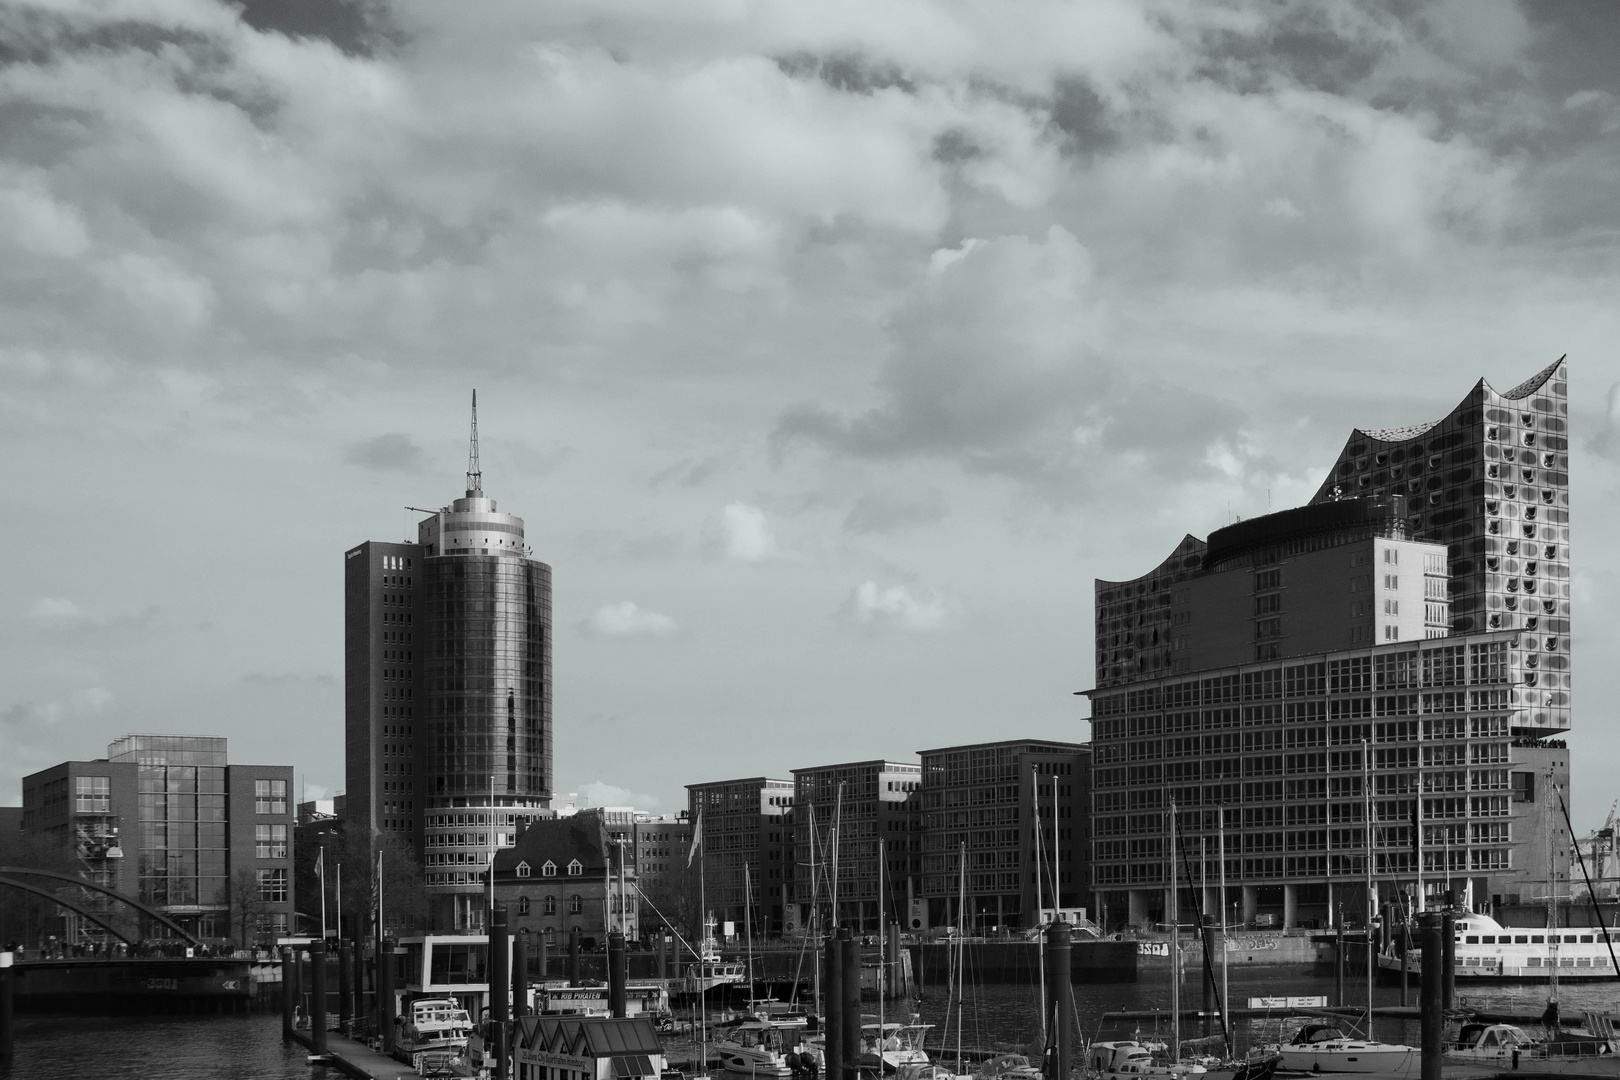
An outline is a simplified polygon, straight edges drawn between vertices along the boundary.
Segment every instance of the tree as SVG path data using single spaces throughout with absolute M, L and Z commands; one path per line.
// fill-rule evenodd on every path
M 223 901 L 229 905 L 231 924 L 238 937 L 239 946 L 244 949 L 249 948 L 260 918 L 266 908 L 260 889 L 257 871 L 250 868 L 239 868 L 233 873 L 226 886 Z
M 345 829 L 340 843 L 327 846 L 328 872 L 335 873 L 335 859 L 343 865 L 343 890 L 342 905 L 345 931 L 351 938 L 375 934 L 372 922 L 372 899 L 378 852 L 382 853 L 384 917 L 390 932 L 426 930 L 429 906 L 421 864 L 407 841 L 392 833 L 380 833 L 373 837 L 365 836 L 365 829 Z
M 695 862 L 689 867 L 683 865 L 662 874 L 642 886 L 649 903 L 642 906 L 643 934 L 661 933 L 665 927 L 665 919 L 693 948 L 698 948 L 703 933 L 699 868 Z

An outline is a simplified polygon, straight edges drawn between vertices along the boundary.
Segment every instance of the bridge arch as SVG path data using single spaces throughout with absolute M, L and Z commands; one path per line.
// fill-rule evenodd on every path
M 20 867 L 0 866 L 0 875 L 21 876 L 35 876 L 51 878 L 102 893 L 139 911 L 171 929 L 194 946 L 201 945 L 200 941 L 181 925 L 154 909 L 110 888 L 70 874 L 54 871 Z M 51 896 L 63 905 L 72 908 L 69 904 Z
M 40 896 L 62 907 L 66 907 L 101 927 L 131 946 L 138 944 L 137 940 L 131 938 L 115 926 L 87 908 L 74 901 L 67 900 L 44 888 L 0 875 L 0 885 L 18 889 Z

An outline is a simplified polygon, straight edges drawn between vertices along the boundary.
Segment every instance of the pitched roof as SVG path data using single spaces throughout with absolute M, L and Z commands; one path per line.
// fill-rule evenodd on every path
M 549 859 L 561 869 L 577 858 L 586 874 L 606 871 L 610 864 L 608 839 L 604 823 L 598 814 L 538 820 L 530 824 L 513 847 L 498 850 L 493 861 L 497 876 L 514 876 L 518 864 L 526 860 L 532 868 L 539 868 Z
M 650 1019 L 645 1017 L 622 1018 L 563 1016 L 527 1016 L 519 1019 L 519 1046 L 572 1056 L 609 1057 L 631 1054 L 663 1054 L 663 1049 Z

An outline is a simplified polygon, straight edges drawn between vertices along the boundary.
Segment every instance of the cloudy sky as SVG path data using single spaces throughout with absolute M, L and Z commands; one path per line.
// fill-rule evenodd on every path
M 224 733 L 236 760 L 294 762 L 314 795 L 342 786 L 341 553 L 359 540 L 404 538 L 414 515 L 460 493 L 469 391 L 480 390 L 485 486 L 555 569 L 557 789 L 658 810 L 684 805 L 682 784 L 998 737 L 1086 738 L 1092 578 L 1130 578 L 1153 567 L 1181 537 L 1308 499 L 1350 429 L 1437 419 L 1481 377 L 1504 389 L 1569 353 L 1574 431 L 1576 815 L 1590 825 L 1619 793 L 1616 530 L 1620 530 L 1620 259 L 1620 9 L 1605 3 L 1304 4 L 787 2 L 404 3 L 11 0 L 0 8 L 0 536 L 0 802 L 18 800 L 17 777 L 135 731 Z

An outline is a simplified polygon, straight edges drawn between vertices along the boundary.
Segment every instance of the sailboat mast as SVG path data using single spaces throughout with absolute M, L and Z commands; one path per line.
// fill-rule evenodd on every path
M 809 917 L 809 932 L 816 947 L 812 948 L 814 968 L 814 1004 L 815 1014 L 818 1018 L 822 1015 L 821 1004 L 821 973 L 820 964 L 821 944 L 819 932 L 820 923 L 818 909 L 816 863 L 817 836 L 813 800 L 808 805 L 809 819 L 811 895 Z
M 880 837 L 878 841 L 878 963 L 878 1030 L 879 1042 L 878 1051 L 881 1066 L 883 1027 L 885 1016 L 884 1002 L 888 986 L 888 973 L 885 961 L 886 953 L 886 932 L 884 895 L 885 846 L 884 839 Z
M 1365 920 L 1367 940 L 1366 944 L 1367 1008 L 1366 1035 L 1369 1042 L 1374 1039 L 1373 1018 L 1374 953 L 1372 939 L 1373 919 L 1377 910 L 1374 893 L 1372 831 L 1372 812 L 1370 770 L 1370 746 L 1367 739 L 1362 739 L 1363 759 L 1362 773 L 1365 852 L 1365 877 L 1367 916 Z
M 1228 1035 L 1226 1048 L 1227 1054 L 1231 1054 L 1232 1048 L 1229 1036 L 1229 1027 L 1224 1012 L 1230 1002 L 1228 983 L 1228 954 L 1230 950 L 1227 940 L 1226 903 L 1227 890 L 1226 885 L 1226 864 L 1224 842 L 1224 808 L 1217 808 L 1219 877 L 1222 933 L 1221 978 L 1221 995 L 1222 1027 L 1223 1033 Z
M 751 880 L 749 864 L 745 861 L 744 867 L 745 875 L 745 889 L 744 904 L 747 976 L 748 980 L 748 993 L 751 1002 L 754 991 L 754 976 L 752 948 L 751 913 Z
M 1033 876 L 1037 887 L 1037 905 L 1036 914 L 1038 963 L 1041 1011 L 1038 1038 L 1043 1047 L 1047 1044 L 1047 1027 L 1048 1003 L 1044 954 L 1044 933 L 1040 932 L 1040 925 L 1044 911 L 1042 876 L 1042 832 L 1040 824 L 1040 789 L 1037 770 L 1032 766 L 1032 800 L 1035 853 L 1035 872 Z
M 707 1065 L 706 995 L 706 980 L 708 972 L 708 939 L 709 925 L 706 901 L 705 867 L 706 859 L 706 844 L 701 841 L 701 809 L 697 827 L 700 880 L 700 919 L 703 935 L 699 947 L 699 975 L 697 986 L 699 1005 L 700 1057 L 698 1064 L 699 1075 L 706 1075 Z
M 831 907 L 831 926 L 835 932 L 840 924 L 838 906 L 838 883 L 840 875 L 841 817 L 844 781 L 839 781 L 832 835 L 832 856 L 829 864 Z
M 1553 771 L 1548 770 L 1544 814 L 1544 844 L 1547 855 L 1547 938 L 1549 945 L 1548 959 L 1550 966 L 1550 1002 L 1555 1006 L 1559 1000 L 1559 966 L 1558 948 L 1560 936 L 1558 924 L 1553 843 L 1553 830 L 1551 798 L 1555 787 Z
M 1171 1063 L 1179 1061 L 1181 1051 L 1180 970 L 1179 925 L 1179 890 L 1174 870 L 1177 850 L 1179 850 L 1177 813 L 1176 804 L 1173 800 L 1170 805 L 1171 873 L 1170 879 L 1169 932 L 1169 949 L 1172 968 L 1172 991 L 1171 998 L 1172 1028 Z
M 966 910 L 967 904 L 967 840 L 957 840 L 956 855 L 956 1073 L 962 1074 L 962 983 L 962 976 L 966 975 L 962 962 L 967 954 Z
M 1053 909 L 1061 908 L 1061 895 L 1059 865 L 1059 839 L 1058 778 L 1054 770 L 1052 789 L 1052 807 L 1053 811 L 1051 868 L 1053 886 L 1052 891 Z M 1039 825 L 1037 816 L 1037 829 Z

